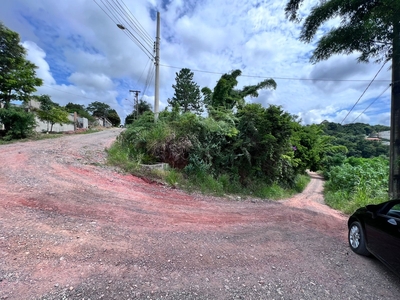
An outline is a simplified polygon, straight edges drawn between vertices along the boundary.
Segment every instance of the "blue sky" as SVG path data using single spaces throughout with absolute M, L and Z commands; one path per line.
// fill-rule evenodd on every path
M 271 104 L 282 106 L 284 110 L 301 118 L 304 124 L 319 123 L 324 120 L 341 123 L 346 116 L 344 123 L 356 122 L 390 125 L 390 89 L 381 94 L 389 84 L 391 79 L 390 64 L 385 66 L 352 112 L 348 113 L 380 68 L 379 63 L 359 64 L 356 60 L 357 55 L 336 56 L 312 66 L 308 61 L 314 46 L 298 41 L 299 25 L 286 20 L 284 14 L 285 1 L 261 0 L 109 0 L 3 0 L 0 12 L 0 19 L 8 28 L 19 33 L 23 44 L 28 50 L 28 59 L 38 66 L 37 75 L 44 80 L 44 85 L 38 89 L 37 94 L 49 94 L 55 102 L 64 105 L 70 102 L 87 105 L 94 101 L 107 103 L 118 112 L 122 120 L 132 111 L 133 97 L 129 90 L 140 90 L 142 99 L 154 105 L 154 81 L 150 81 L 154 65 L 143 50 L 123 31 L 116 26 L 116 18 L 127 28 L 134 18 L 141 26 L 149 39 L 141 40 L 141 35 L 133 33 L 145 47 L 150 40 L 155 40 L 156 31 L 155 12 L 159 11 L 161 16 L 160 77 L 160 110 L 164 109 L 174 92 L 175 74 L 182 68 L 190 68 L 194 73 L 194 81 L 201 86 L 213 88 L 222 74 L 241 68 L 243 76 L 239 77 L 239 87 L 256 83 L 266 78 L 273 78 L 277 83 L 277 90 L 262 90 L 258 98 L 250 98 L 246 101 L 261 103 L 266 107 Z M 108 9 L 110 4 L 130 9 L 132 19 L 124 19 L 113 11 Z M 307 0 L 303 9 L 305 14 L 315 1 Z M 335 25 L 335 21 L 331 21 L 319 34 Z

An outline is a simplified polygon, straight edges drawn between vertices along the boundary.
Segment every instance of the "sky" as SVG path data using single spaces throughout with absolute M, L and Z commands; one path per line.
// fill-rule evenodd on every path
M 309 44 L 299 41 L 300 25 L 286 20 L 284 10 L 286 1 L 269 0 L 61 0 L 1 0 L 0 20 L 6 27 L 20 34 L 22 44 L 27 50 L 27 58 L 37 66 L 36 74 L 45 82 L 35 93 L 50 95 L 53 101 L 63 106 L 70 102 L 85 105 L 98 101 L 108 104 L 117 111 L 123 124 L 125 117 L 133 111 L 134 95 L 130 90 L 140 90 L 139 98 L 154 106 L 154 59 L 153 48 L 156 35 L 156 14 L 160 12 L 160 112 L 168 106 L 167 99 L 173 97 L 176 74 L 183 68 L 189 68 L 194 74 L 194 80 L 199 86 L 213 88 L 222 75 L 237 69 L 241 70 L 238 87 L 256 84 L 264 79 L 273 78 L 277 84 L 276 90 L 261 90 L 257 98 L 246 98 L 246 103 L 260 103 L 265 107 L 278 104 L 283 110 L 300 117 L 302 124 L 318 124 L 325 120 L 344 124 L 358 122 L 370 124 L 390 125 L 390 65 L 386 64 L 371 84 L 372 80 L 381 68 L 382 64 L 356 62 L 357 54 L 334 56 L 325 61 L 312 65 L 309 60 L 318 39 Z M 332 20 L 317 32 L 318 37 L 337 24 L 337 20 Z M 304 14 L 318 1 L 314 0 L 305 0 L 302 10 Z M 117 24 L 122 24 L 125 30 L 118 28 Z

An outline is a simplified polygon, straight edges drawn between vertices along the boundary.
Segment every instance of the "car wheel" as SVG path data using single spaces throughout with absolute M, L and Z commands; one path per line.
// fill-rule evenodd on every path
M 365 242 L 365 236 L 362 228 L 360 223 L 358 221 L 354 221 L 350 226 L 349 228 L 348 239 L 350 247 L 352 251 L 358 254 L 367 256 L 370 255 L 370 254 L 366 247 Z

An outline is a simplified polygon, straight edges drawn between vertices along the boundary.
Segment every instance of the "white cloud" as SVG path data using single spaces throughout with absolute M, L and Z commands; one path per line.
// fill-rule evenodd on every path
M 78 73 L 73 73 L 68 79 L 70 82 L 77 86 L 91 90 L 92 89 L 98 91 L 105 91 L 109 90 L 113 88 L 113 83 L 111 79 L 105 75 L 104 74 L 82 73 L 76 72 Z
M 56 82 L 55 81 L 50 71 L 50 69 L 49 64 L 45 61 L 46 54 L 40 47 L 36 45 L 36 43 L 29 41 L 24 41 L 26 42 L 22 43 L 23 47 L 27 50 L 27 59 L 33 63 L 38 67 L 36 70 L 36 76 L 42 79 L 45 84 L 53 84 Z

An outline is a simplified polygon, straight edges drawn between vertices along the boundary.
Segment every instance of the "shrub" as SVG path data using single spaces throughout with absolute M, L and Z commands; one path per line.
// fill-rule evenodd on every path
M 388 158 L 380 157 L 369 159 L 352 157 L 346 160 L 342 166 L 336 166 L 331 169 L 329 173 L 329 179 L 325 184 L 325 200 L 327 204 L 346 213 L 352 213 L 356 208 L 370 204 L 376 204 L 388 200 L 389 166 Z
M 6 108 L 8 109 L 2 108 L 0 110 L 0 123 L 4 124 L 5 128 L 7 129 L 5 133 L 7 133 L 3 139 L 7 140 L 16 139 L 20 139 L 25 138 L 32 135 L 34 129 L 36 125 L 35 117 L 32 113 L 26 112 L 23 108 L 13 107 Z

